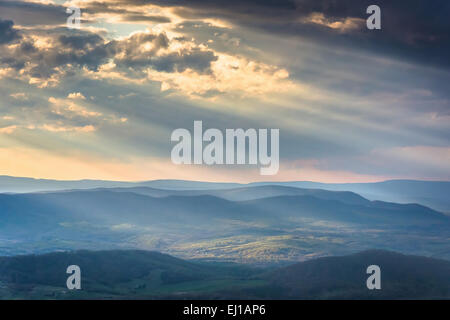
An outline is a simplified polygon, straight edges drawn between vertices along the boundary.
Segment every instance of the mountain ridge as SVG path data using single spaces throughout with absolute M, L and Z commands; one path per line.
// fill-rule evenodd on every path
M 52 191 L 74 189 L 80 189 L 134 187 L 151 187 L 164 190 L 210 190 L 240 188 L 273 185 L 310 189 L 320 189 L 332 191 L 346 191 L 353 192 L 367 199 L 401 203 L 418 203 L 432 208 L 436 210 L 450 214 L 450 181 L 444 181 L 406 180 L 408 179 L 388 180 L 379 182 L 357 183 L 324 183 L 305 181 L 265 182 L 239 183 L 192 181 L 184 180 L 166 179 L 135 182 L 99 180 L 58 180 L 5 176 L 0 176 L 0 193 L 21 193 L 45 191 Z
M 132 192 L 118 192 L 107 189 L 94 190 L 82 190 L 48 193 L 0 194 L 0 255 L 74 249 L 111 249 L 120 247 L 164 250 L 177 256 L 242 262 L 249 263 L 277 263 L 329 253 L 339 253 L 358 248 L 362 249 L 374 244 L 393 250 L 448 257 L 450 253 L 445 250 L 450 229 L 450 217 L 423 206 L 380 202 L 349 203 L 345 193 L 332 194 L 332 199 L 323 199 L 310 195 L 283 195 L 243 201 L 233 201 L 210 195 L 181 196 L 153 197 Z M 338 201 L 333 197 L 344 197 L 344 201 Z M 421 246 L 411 244 L 420 242 Z

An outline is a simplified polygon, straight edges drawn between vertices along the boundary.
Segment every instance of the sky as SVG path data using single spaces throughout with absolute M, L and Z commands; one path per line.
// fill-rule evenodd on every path
M 0 175 L 58 179 L 93 179 L 126 180 L 178 179 L 234 182 L 304 180 L 326 182 L 366 182 L 397 179 L 450 180 L 450 2 L 445 0 L 426 1 L 304 0 L 207 0 L 93 0 L 70 1 L 52 0 L 0 0 Z M 280 169 L 275 176 L 261 176 L 258 165 L 176 165 L 171 162 L 171 132 L 178 128 L 193 129 L 194 120 L 201 120 L 205 129 L 250 128 L 278 128 L 280 132 Z M 381 30 L 368 30 L 366 7 L 375 3 L 381 8 Z M 81 11 L 80 29 L 67 28 L 67 7 L 78 7 Z

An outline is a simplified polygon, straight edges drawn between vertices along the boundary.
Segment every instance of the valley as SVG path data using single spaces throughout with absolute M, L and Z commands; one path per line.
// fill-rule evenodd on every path
M 368 200 L 352 192 L 338 192 L 277 186 L 263 186 L 242 189 L 198 191 L 167 190 L 142 187 L 138 188 L 100 189 L 21 194 L 0 194 L 0 231 L 2 235 L 0 242 L 0 255 L 12 255 L 83 249 L 97 250 L 118 249 L 136 249 L 161 251 L 181 258 L 211 261 L 224 261 L 256 265 L 286 264 L 323 256 L 351 253 L 373 248 L 377 248 L 446 259 L 450 259 L 450 217 L 418 204 L 399 204 Z

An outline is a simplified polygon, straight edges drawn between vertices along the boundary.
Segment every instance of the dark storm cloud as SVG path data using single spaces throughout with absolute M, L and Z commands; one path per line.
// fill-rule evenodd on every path
M 7 20 L 1 20 L 0 18 L 0 45 L 3 44 L 11 42 L 19 38 L 21 38 L 20 37 L 17 31 L 13 27 L 13 21 Z
M 212 18 L 223 18 L 235 24 L 262 29 L 269 32 L 297 35 L 333 45 L 364 49 L 421 62 L 450 67 L 450 12 L 450 1 L 444 0 L 438 0 L 430 2 L 419 0 L 399 0 L 395 1 L 385 0 L 348 0 L 344 1 L 326 0 L 269 0 L 265 1 L 247 0 L 193 0 L 189 1 L 173 0 L 156 0 L 152 1 L 138 0 L 124 0 L 119 2 L 138 4 L 153 3 L 163 6 L 175 7 L 175 12 L 182 17 L 193 19 Z M 320 24 L 312 23 L 305 18 L 314 13 L 321 13 L 328 23 L 350 19 L 367 19 L 366 8 L 375 3 L 381 8 L 382 22 L 382 30 L 368 30 L 363 22 L 355 29 L 341 30 L 330 28 Z
M 66 8 L 62 6 L 50 4 L 44 4 L 16 1 L 2 0 L 0 3 L 0 18 L 5 19 L 13 20 L 15 24 L 20 25 L 56 25 L 65 23 L 67 18 Z
M 173 8 L 173 12 L 184 18 L 191 19 L 222 18 L 234 24 L 259 29 L 265 32 L 294 36 L 296 35 L 324 43 L 328 46 L 361 49 L 412 61 L 450 68 L 450 29 L 450 2 L 445 0 L 436 0 L 432 2 L 417 0 L 377 0 L 348 0 L 344 1 L 326 0 L 192 0 L 188 1 L 176 0 L 113 0 L 109 1 L 99 1 L 83 4 L 82 11 L 90 14 L 111 13 L 120 15 L 120 21 L 160 23 L 171 22 L 167 16 L 149 15 L 127 6 L 127 4 L 135 6 L 153 4 Z M 0 6 L 0 18 L 11 20 L 20 25 L 55 24 L 63 24 L 67 18 L 65 7 L 57 5 L 32 3 L 17 1 L 1 1 Z M 366 9 L 371 3 L 380 6 L 382 15 L 382 30 L 369 30 L 365 27 Z M 358 19 L 356 27 L 347 29 L 331 28 L 324 24 L 311 22 L 310 14 L 321 13 L 325 23 L 344 22 L 348 19 Z
M 29 2 L 2 0 L 0 3 L 0 18 L 11 20 L 20 25 L 57 25 L 64 24 L 67 19 L 66 7 L 61 5 L 51 4 L 29 3 Z M 90 3 L 84 3 L 81 9 L 83 13 L 93 14 L 104 13 L 108 13 L 120 15 L 121 21 L 134 22 L 143 22 L 166 23 L 170 22 L 170 18 L 158 15 L 146 15 L 144 12 L 134 11 L 124 8 L 118 8 L 110 4 L 102 2 L 94 2 Z M 86 23 L 91 23 L 95 21 L 81 20 Z
M 92 2 L 84 4 L 83 11 L 84 12 L 91 14 L 107 13 L 120 15 L 121 21 L 134 22 L 145 22 L 166 23 L 171 22 L 170 18 L 164 16 L 158 15 L 150 15 L 143 13 L 145 12 L 134 11 L 127 8 L 120 8 L 109 3 L 103 2 Z

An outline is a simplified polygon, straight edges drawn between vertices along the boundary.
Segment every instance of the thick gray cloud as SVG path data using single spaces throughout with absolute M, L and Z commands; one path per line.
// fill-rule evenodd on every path
M 137 33 L 124 40 L 118 41 L 113 41 L 108 45 L 110 49 L 116 55 L 114 60 L 118 67 L 140 69 L 149 67 L 158 71 L 173 72 L 182 72 L 189 68 L 201 73 L 209 72 L 211 62 L 218 60 L 213 52 L 209 50 L 202 50 L 198 48 L 186 48 L 173 52 L 169 52 L 159 53 L 161 49 L 167 49 L 170 41 L 164 33 L 159 34 Z M 150 45 L 151 50 L 142 50 L 142 45 Z
M 79 34 L 77 35 L 61 35 L 59 38 L 60 43 L 64 46 L 68 46 L 73 49 L 85 49 L 88 47 L 96 46 L 100 44 L 103 44 L 104 42 L 103 38 L 96 34 Z
M 136 22 L 145 22 L 166 23 L 171 22 L 170 18 L 160 15 L 146 14 L 142 12 L 136 11 L 131 10 L 127 8 L 120 8 L 111 3 L 96 1 L 84 4 L 83 11 L 89 14 L 93 14 L 106 13 L 116 14 L 120 15 L 121 21 Z
M 90 14 L 105 13 L 114 13 L 120 15 L 122 21 L 163 23 L 171 21 L 167 16 L 150 15 L 127 8 L 125 4 L 138 5 L 156 4 L 165 7 L 173 7 L 173 11 L 184 18 L 193 19 L 218 18 L 227 20 L 235 24 L 279 34 L 304 37 L 327 44 L 331 47 L 335 46 L 377 52 L 378 54 L 394 56 L 398 58 L 441 67 L 450 68 L 450 62 L 447 58 L 450 54 L 450 2 L 445 0 L 436 0 L 431 3 L 419 0 L 380 0 L 375 3 L 382 9 L 382 30 L 368 30 L 362 22 L 367 18 L 366 9 L 369 5 L 374 4 L 372 0 L 348 0 L 344 1 L 326 0 L 194 0 L 187 1 L 178 0 L 115 0 L 86 3 L 82 11 Z M 67 17 L 63 6 L 11 1 L 1 1 L 0 6 L 0 18 L 12 20 L 17 24 L 24 25 L 44 24 L 48 25 L 64 23 Z M 347 28 L 344 33 L 338 28 L 330 28 L 318 23 L 313 23 L 305 18 L 314 13 L 323 14 L 323 18 L 327 23 L 342 22 L 348 19 L 360 19 L 356 28 Z
M 417 0 L 380 0 L 375 2 L 381 8 L 382 18 L 382 29 L 374 31 L 367 29 L 364 23 L 353 29 L 349 29 L 344 32 L 318 24 L 312 23 L 304 19 L 313 13 L 321 13 L 328 23 L 350 19 L 367 19 L 366 8 L 375 3 L 371 0 L 349 0 L 345 1 L 325 0 L 268 0 L 264 1 L 248 0 L 194 0 L 190 1 L 174 0 L 154 0 L 150 1 L 140 0 L 124 0 L 119 2 L 138 4 L 155 3 L 159 5 L 175 7 L 175 12 L 186 18 L 223 18 L 236 24 L 261 29 L 265 31 L 283 34 L 296 35 L 327 43 L 331 46 L 340 46 L 373 51 L 427 64 L 431 64 L 448 68 L 450 67 L 450 33 L 450 2 L 445 0 L 436 0 L 432 2 Z
M 3 44 L 8 43 L 17 39 L 20 38 L 20 37 L 17 31 L 13 27 L 13 21 L 7 20 L 1 20 L 0 18 L 0 44 Z
M 201 73 L 208 73 L 212 62 L 217 60 L 217 56 L 210 50 L 193 47 L 188 47 L 173 51 L 160 51 L 168 48 L 171 40 L 163 33 L 158 34 L 148 33 L 137 33 L 127 38 L 120 40 L 108 40 L 97 34 L 86 31 L 55 29 L 50 33 L 44 34 L 51 37 L 52 43 L 51 47 L 39 48 L 30 37 L 26 37 L 21 41 L 19 46 L 12 48 L 0 48 L 0 64 L 13 68 L 18 71 L 28 67 L 27 72 L 31 77 L 45 79 L 64 69 L 80 68 L 85 67 L 91 70 L 96 70 L 109 59 L 113 60 L 117 68 L 130 75 L 134 73 L 144 71 L 148 68 L 168 72 L 182 72 L 189 68 Z M 186 40 L 176 39 L 181 44 Z M 151 49 L 142 49 L 147 45 Z M 5 25 L 10 28 L 11 24 Z
M 16 24 L 28 26 L 35 25 L 60 25 L 65 23 L 68 16 L 65 6 L 54 4 L 33 3 L 13 0 L 0 1 L 0 19 L 4 19 L 13 20 Z M 158 15 L 146 14 L 143 12 L 130 10 L 125 8 L 118 8 L 111 4 L 103 2 L 92 2 L 83 4 L 82 10 L 82 14 L 91 14 L 108 13 L 120 15 L 120 20 L 126 22 L 142 22 L 167 23 L 171 21 L 168 17 Z M 81 20 L 85 23 L 93 21 Z
M 80 32 L 73 35 L 62 35 L 57 37 L 53 47 L 43 49 L 36 46 L 31 38 L 27 38 L 21 41 L 19 46 L 11 49 L 7 48 L 0 49 L 1 56 L 0 63 L 7 66 L 15 69 L 18 71 L 25 68 L 27 64 L 31 65 L 28 73 L 34 78 L 48 78 L 57 71 L 56 68 L 68 65 L 75 66 L 86 67 L 92 70 L 97 69 L 100 64 L 102 64 L 109 55 L 108 49 L 105 45 L 104 40 L 98 36 L 88 33 Z
M 425 7 L 416 1 L 378 2 L 382 10 L 382 31 L 369 31 L 365 27 L 367 1 L 334 1 L 328 0 L 278 1 L 184 1 L 172 0 L 138 1 L 83 2 L 83 13 L 109 13 L 115 18 L 106 24 L 107 31 L 92 32 L 51 27 L 67 16 L 62 9 L 52 5 L 22 3 L 23 15 L 16 14 L 15 25 L 49 25 L 44 28 L 20 29 L 21 40 L 17 46 L 0 45 L 0 68 L 6 65 L 18 71 L 4 70 L 0 82 L 0 94 L 5 97 L 0 103 L 3 126 L 18 125 L 17 134 L 30 130 L 30 136 L 17 136 L 26 141 L 49 149 L 79 148 L 100 156 L 115 157 L 142 156 L 166 156 L 170 154 L 170 131 L 180 127 L 191 128 L 194 120 L 203 120 L 205 128 L 281 128 L 280 153 L 283 161 L 308 160 L 318 163 L 317 168 L 325 170 L 345 170 L 365 174 L 409 175 L 408 170 L 435 176 L 449 168 L 443 165 L 434 168 L 434 162 L 424 156 L 427 166 L 414 162 L 416 154 L 433 152 L 442 156 L 449 141 L 448 118 L 449 111 L 448 72 L 428 68 L 427 63 L 447 67 L 448 35 L 447 3 L 438 0 Z M 257 97 L 248 89 L 249 82 L 237 82 L 243 93 L 250 92 L 248 96 L 240 95 L 241 91 L 213 86 L 222 79 L 215 77 L 216 70 L 229 67 L 230 83 L 253 71 L 245 68 L 247 61 L 285 69 L 289 74 L 286 83 L 307 85 L 305 91 L 295 89 L 277 92 L 268 99 Z M 172 12 L 189 19 L 175 25 L 163 26 L 178 35 L 171 39 L 164 33 L 139 32 L 146 27 L 141 24 L 113 24 L 113 21 L 170 22 L 168 18 L 137 10 L 134 6 L 124 7 L 124 2 L 139 4 L 153 3 L 172 7 Z M 51 125 L 53 129 L 95 127 L 96 131 L 90 137 L 64 141 L 63 133 L 47 131 L 41 137 L 35 132 L 45 124 Z M 74 101 L 90 111 L 100 112 L 101 116 L 85 116 L 76 109 L 58 113 L 48 98 L 53 97 L 70 108 L 70 93 L 80 93 L 85 97 Z M 207 100 L 187 99 L 180 88 L 187 87 L 197 79 L 211 79 L 211 90 L 195 91 L 192 95 L 219 98 Z M 8 44 L 17 39 L 17 33 L 11 38 L 12 23 L 0 24 L 0 38 Z M 356 26 L 345 30 L 333 29 L 326 24 L 361 18 Z M 149 69 L 170 73 L 183 72 L 188 68 L 204 75 L 188 77 L 145 72 Z M 57 85 L 44 87 L 35 79 L 29 77 L 45 79 L 55 76 Z M 233 28 L 225 28 L 209 23 L 213 17 L 228 22 Z M 315 12 L 321 13 L 324 20 L 314 23 L 306 19 Z M 255 71 L 250 80 L 263 80 L 261 86 L 270 87 L 272 83 L 259 76 Z M 7 5 L 0 4 L 0 17 L 4 14 L 3 8 L 20 8 L 11 1 Z M 85 68 L 95 70 L 110 60 L 115 64 L 107 64 L 99 73 L 84 72 Z M 59 18 L 47 16 L 53 9 Z M 408 152 L 409 158 L 402 162 L 403 152 Z M 183 80 L 177 87 L 171 79 Z M 28 124 L 35 124 L 37 129 L 27 129 Z M 61 139 L 59 146 L 49 139 Z M 396 165 L 388 166 L 389 161 L 396 161 Z M 401 59 L 383 59 L 387 56 Z M 306 163 L 299 161 L 300 168 Z
M 15 24 L 20 25 L 57 25 L 65 23 L 67 18 L 66 9 L 65 7 L 58 5 L 34 3 L 18 1 L 2 0 L 0 3 L 0 18 L 14 21 Z
M 184 52 L 171 53 L 167 55 L 163 56 L 157 58 L 152 60 L 152 65 L 155 69 L 159 71 L 172 72 L 182 72 L 189 68 L 197 71 L 201 73 L 208 72 L 210 68 L 211 62 L 216 61 L 217 58 L 212 51 L 206 51 L 196 48 L 191 50 L 187 50 Z
M 121 17 L 122 22 L 123 21 L 136 22 L 148 22 L 163 23 L 167 23 L 172 21 L 167 17 L 155 15 L 148 15 L 140 14 L 128 13 Z

